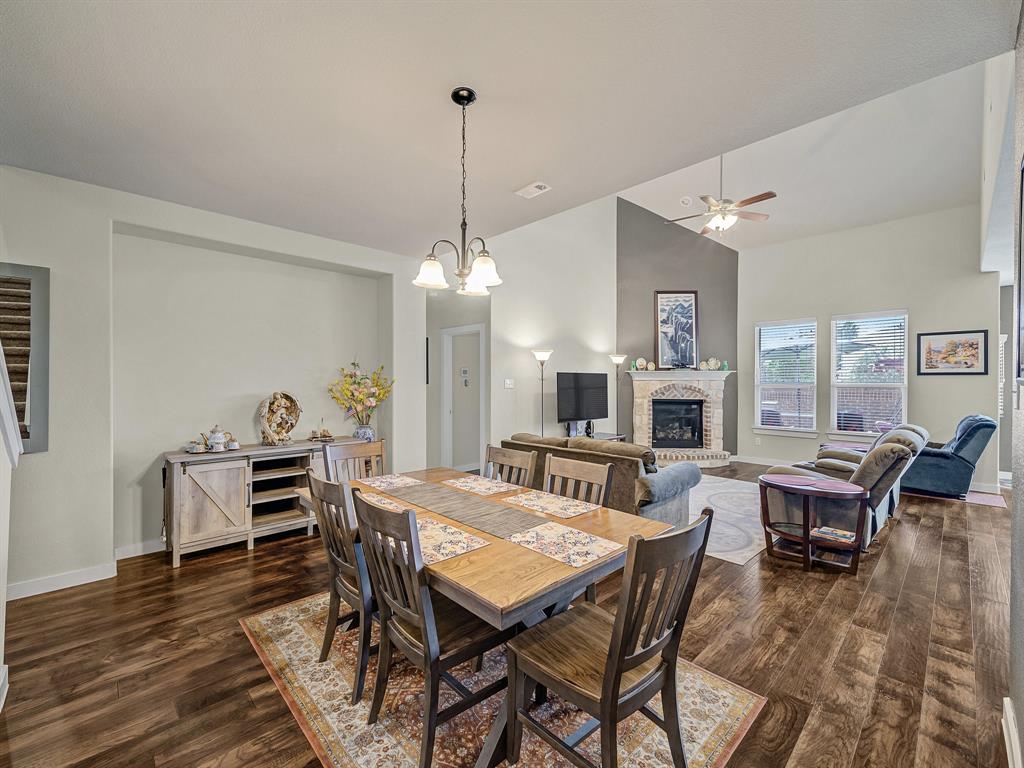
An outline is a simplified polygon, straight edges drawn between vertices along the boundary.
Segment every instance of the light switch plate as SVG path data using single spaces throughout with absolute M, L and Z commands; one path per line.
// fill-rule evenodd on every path
M 504 381 L 504 389 L 515 389 L 515 380 L 511 378 L 506 378 Z

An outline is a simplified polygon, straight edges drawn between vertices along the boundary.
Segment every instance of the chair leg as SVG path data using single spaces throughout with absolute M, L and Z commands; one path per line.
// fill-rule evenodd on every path
M 358 644 L 355 675 L 352 697 L 352 703 L 357 704 L 362 698 L 369 659 L 373 621 L 365 609 L 360 618 L 360 632 Z
M 519 710 L 525 709 L 526 705 L 528 682 L 526 676 L 518 670 L 516 657 L 514 653 L 509 650 L 507 660 L 508 669 L 507 714 L 507 729 L 508 739 L 506 760 L 510 765 L 518 762 L 520 755 L 523 730 L 523 726 L 518 716 Z
M 423 730 L 419 768 L 430 768 L 432 761 L 435 736 L 437 727 L 440 680 L 440 671 L 436 668 L 425 671 L 425 684 L 423 708 Z
M 596 584 L 591 584 L 586 588 L 585 597 L 586 602 L 593 604 L 597 604 L 597 589 Z
M 478 673 L 482 671 L 483 663 L 483 653 L 474 659 L 473 668 L 473 672 Z
M 340 604 L 340 596 L 335 589 L 331 588 L 328 612 L 326 628 L 319 661 L 321 664 L 328 658 L 337 627 Z
M 608 719 L 602 718 L 600 729 L 601 733 L 601 764 L 602 768 L 618 768 L 617 749 L 617 723 L 612 719 Z
M 391 644 L 386 625 L 382 621 L 380 632 L 380 643 L 378 657 L 378 666 L 375 679 L 374 692 L 368 718 L 368 724 L 374 724 L 377 720 L 386 690 L 391 662 Z
M 661 693 L 662 701 L 663 717 L 666 733 L 670 748 L 674 768 L 686 768 L 686 760 L 679 721 L 678 704 L 675 674 L 675 670 L 671 668 L 668 672 L 669 676 Z

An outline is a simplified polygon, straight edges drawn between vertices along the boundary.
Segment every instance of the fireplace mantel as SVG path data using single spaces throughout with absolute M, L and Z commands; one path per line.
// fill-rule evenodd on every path
M 667 370 L 643 371 L 627 371 L 634 380 L 663 380 L 667 381 L 690 380 L 724 381 L 730 375 L 736 371 L 730 370 L 717 370 L 681 369 L 665 369 Z

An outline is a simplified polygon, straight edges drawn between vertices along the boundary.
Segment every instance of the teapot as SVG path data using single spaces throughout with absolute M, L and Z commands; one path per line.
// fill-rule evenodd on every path
M 228 437 L 219 425 L 215 425 L 204 437 L 205 437 L 209 450 L 213 452 L 220 452 L 225 450 Z

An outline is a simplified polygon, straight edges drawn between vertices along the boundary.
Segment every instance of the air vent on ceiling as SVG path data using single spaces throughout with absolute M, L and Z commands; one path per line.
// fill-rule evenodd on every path
M 530 199 L 546 192 L 552 188 L 544 182 L 536 181 L 516 191 L 516 194 L 526 199 Z

